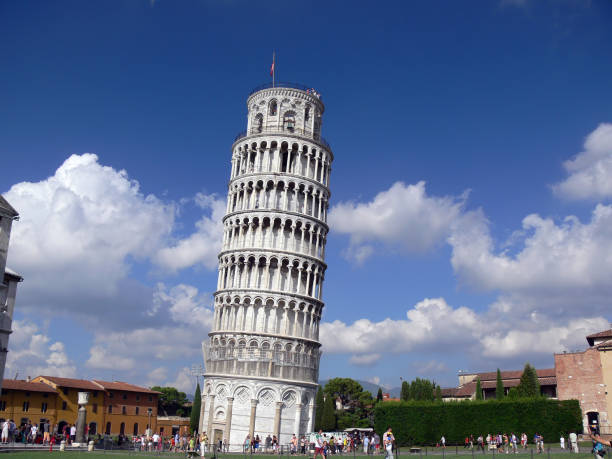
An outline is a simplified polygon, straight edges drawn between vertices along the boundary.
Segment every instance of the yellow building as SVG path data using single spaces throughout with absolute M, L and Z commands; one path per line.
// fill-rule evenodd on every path
M 89 434 L 92 435 L 101 432 L 100 427 L 104 425 L 104 388 L 94 382 L 80 379 L 64 378 L 52 376 L 39 376 L 33 379 L 33 382 L 43 383 L 55 389 L 57 393 L 55 408 L 56 414 L 57 432 L 61 433 L 65 426 L 76 423 L 78 412 L 78 392 L 89 392 L 89 402 L 86 407 L 87 413 L 87 421 L 89 428 Z
M 56 422 L 56 409 L 57 391 L 48 385 L 38 382 L 30 382 L 23 380 L 12 380 L 4 379 L 0 397 L 0 422 L 11 419 L 18 426 L 25 424 L 29 421 L 33 424 L 42 427 L 46 422 L 52 427 Z
M 137 435 L 145 433 L 147 428 L 151 425 L 152 432 L 157 432 L 158 392 L 123 382 L 113 382 L 94 380 L 94 382 L 104 389 L 104 433 L 110 434 Z

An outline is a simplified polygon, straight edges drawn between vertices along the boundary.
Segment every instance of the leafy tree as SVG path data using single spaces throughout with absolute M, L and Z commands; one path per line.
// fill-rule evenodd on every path
M 324 404 L 324 397 L 322 388 L 319 386 L 316 397 L 315 402 L 315 432 L 321 429 Z
M 520 379 L 520 382 L 516 389 L 517 389 L 517 395 L 520 397 L 540 397 L 540 386 L 537 374 L 536 369 L 527 363 L 524 368 L 523 374 Z
M 475 399 L 478 400 L 483 400 L 483 396 L 480 378 L 478 377 L 476 382 Z
M 327 398 L 331 398 L 334 409 L 336 397 L 342 401 L 343 409 L 336 412 L 336 424 L 339 428 L 343 429 L 351 427 L 371 427 L 373 423 L 373 412 L 374 400 L 370 391 L 365 391 L 361 385 L 355 380 L 348 378 L 333 378 L 327 382 L 323 390 L 327 404 Z M 325 413 L 325 404 L 323 410 Z
M 436 385 L 435 394 L 435 400 L 438 401 L 442 401 L 442 396 L 441 387 L 438 385 Z
M 332 396 L 328 394 L 325 398 L 322 415 L 320 428 L 325 431 L 334 431 L 336 427 L 335 400 Z
M 167 387 L 153 386 L 152 390 L 160 392 L 158 399 L 158 411 L 162 413 L 166 416 L 184 416 L 186 412 L 185 405 L 188 401 L 185 393 L 180 391 L 173 387 Z
M 377 402 L 381 402 L 383 399 L 383 395 L 382 388 L 379 387 L 377 394 L 376 400 Z
M 401 387 L 400 399 L 404 401 L 406 401 L 410 399 L 410 387 L 408 382 L 407 381 L 403 381 Z
M 505 395 L 504 392 L 504 388 L 500 370 L 498 367 L 497 372 L 496 393 L 496 399 L 499 400 L 503 399 Z
M 410 396 L 409 400 L 426 401 L 433 401 L 435 396 L 435 383 L 426 379 L 417 378 L 410 383 L 410 387 L 409 392 Z
M 191 431 L 195 432 L 199 430 L 200 411 L 201 405 L 201 392 L 199 382 L 198 383 L 195 391 L 194 398 L 191 413 L 190 419 L 190 423 Z

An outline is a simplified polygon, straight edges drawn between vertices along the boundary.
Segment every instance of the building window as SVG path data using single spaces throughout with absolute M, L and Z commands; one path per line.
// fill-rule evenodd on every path
M 139 415 L 139 407 L 135 407 L 135 414 L 138 415 Z
M 99 406 L 95 403 L 93 404 L 92 405 L 92 413 L 97 413 L 98 407 Z
M 68 395 L 69 391 L 69 389 L 67 388 L 63 388 L 63 391 L 64 395 Z
M 134 423 L 133 431 L 133 435 L 136 436 L 138 435 L 138 423 Z
M 111 414 L 112 414 L 112 407 L 113 409 L 112 405 L 109 405 L 108 408 L 108 413 Z
M 307 122 L 310 118 L 310 106 L 307 106 L 305 110 L 305 115 L 304 117 Z
M 8 394 L 8 390 L 6 389 L 2 389 L 1 391 L 1 395 L 6 395 Z
M 269 108 L 269 115 L 272 116 L 276 116 L 277 112 L 277 104 L 276 100 L 272 100 L 270 103 Z
M 126 406 L 122 406 L 122 413 L 123 415 L 127 414 L 127 411 Z
M 136 401 L 140 401 L 140 395 L 136 395 L 135 399 Z
M 45 402 L 42 403 L 41 411 L 42 413 L 46 413 L 47 412 L 48 404 Z
M 43 398 L 48 398 L 49 396 L 49 394 L 47 393 L 43 393 Z
M 29 397 L 31 394 L 29 391 L 26 391 L 25 394 L 25 396 Z
M 120 434 L 123 435 L 125 434 L 125 424 L 123 421 L 120 425 Z
M 5 411 L 6 409 L 6 401 L 0 401 L 0 411 Z
M 105 433 L 109 435 L 111 434 L 111 422 L 107 422 L 106 427 Z
M 112 399 L 114 397 L 114 393 L 113 392 L 109 392 L 108 396 Z
M 124 393 L 122 397 L 124 399 L 122 400 L 127 400 L 127 394 Z
M 29 401 L 25 401 L 24 403 L 23 401 L 23 410 L 21 411 L 26 412 L 29 410 Z
M 62 403 L 62 410 L 67 410 L 67 403 L 68 402 L 64 401 Z
M 149 401 L 153 401 L 153 399 L 152 395 L 149 395 L 149 399 L 148 397 Z
M 94 398 L 97 397 L 98 393 L 98 391 L 93 391 L 93 396 Z
M 95 422 L 91 422 L 89 425 L 89 434 L 91 435 L 95 435 L 97 432 L 97 423 Z

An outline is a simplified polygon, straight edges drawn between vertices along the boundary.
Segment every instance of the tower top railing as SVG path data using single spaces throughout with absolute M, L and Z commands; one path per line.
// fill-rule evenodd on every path
M 290 128 L 282 126 L 264 126 L 260 128 L 253 128 L 241 132 L 236 135 L 234 139 L 234 143 L 241 139 L 250 135 L 271 134 L 299 135 L 313 140 L 326 147 L 328 151 L 331 151 L 331 147 L 325 138 L 324 138 L 317 133 L 307 129 L 297 128 L 299 127 Z
M 249 97 L 255 93 L 262 90 L 266 89 L 279 88 L 284 88 L 297 89 L 305 92 L 312 95 L 318 99 L 322 100 L 321 94 L 313 88 L 302 84 L 297 83 L 285 82 L 277 82 L 273 83 L 269 83 L 258 86 L 249 93 Z

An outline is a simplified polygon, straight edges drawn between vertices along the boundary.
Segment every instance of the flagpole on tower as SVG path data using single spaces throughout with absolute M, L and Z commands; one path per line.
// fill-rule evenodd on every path
M 273 80 L 273 88 L 275 85 L 275 51 L 273 51 L 273 64 L 272 62 L 271 72 Z

